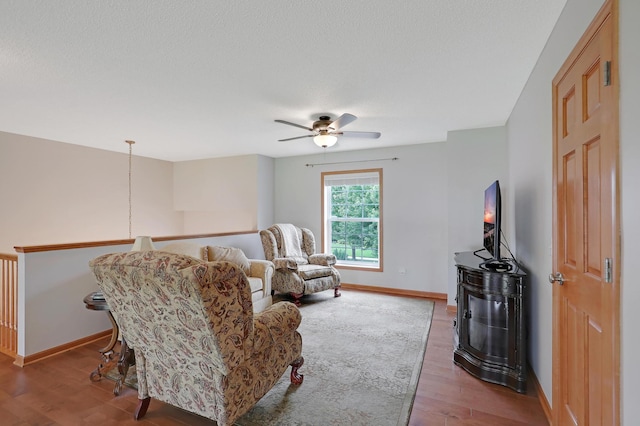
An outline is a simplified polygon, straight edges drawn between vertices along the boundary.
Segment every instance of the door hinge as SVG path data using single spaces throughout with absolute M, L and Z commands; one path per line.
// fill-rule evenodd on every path
M 607 284 L 612 282 L 612 259 L 610 258 L 605 258 L 604 261 L 604 280 Z
M 610 86 L 611 84 L 611 61 L 606 61 L 604 65 L 604 86 Z

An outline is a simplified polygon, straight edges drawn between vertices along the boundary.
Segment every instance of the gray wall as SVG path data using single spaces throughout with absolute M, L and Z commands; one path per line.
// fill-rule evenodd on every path
M 546 278 L 552 267 L 552 104 L 551 81 L 602 5 L 603 0 L 569 0 L 507 123 L 509 154 L 509 215 L 515 222 L 515 244 L 518 258 L 524 262 L 530 273 L 530 317 L 529 330 L 530 362 L 548 401 L 552 404 L 552 289 Z M 640 286 L 624 277 L 631 277 L 633 261 L 640 257 L 638 214 L 640 207 L 637 185 L 640 180 L 640 150 L 637 141 L 640 130 L 639 112 L 640 86 L 637 77 L 640 73 L 640 61 L 637 44 L 640 39 L 640 28 L 637 24 L 640 14 L 640 3 L 636 0 L 620 0 L 620 127 L 622 246 L 621 315 L 621 382 L 622 425 L 634 425 L 640 417 L 639 393 L 636 389 L 640 378 L 640 371 L 635 360 L 640 349 L 633 314 L 640 301 Z
M 474 251 L 482 248 L 483 236 L 484 190 L 495 180 L 499 180 L 503 199 L 502 204 L 506 206 L 508 199 L 507 194 L 509 186 L 507 179 L 508 166 L 507 157 L 506 128 L 502 127 L 448 132 L 447 148 L 448 176 L 447 190 L 449 223 L 448 224 L 448 304 L 454 306 L 457 287 L 457 274 L 454 262 L 453 252 Z M 501 221 L 503 231 L 506 236 L 510 237 L 508 215 L 504 214 Z M 508 254 L 503 248 L 500 255 L 507 258 Z
M 282 158 L 276 159 L 275 182 L 275 222 L 290 222 L 311 229 L 317 237 L 317 251 L 320 247 L 321 213 L 321 172 L 376 168 L 383 168 L 383 272 L 341 270 L 342 279 L 344 283 L 448 294 L 450 304 L 455 304 L 451 292 L 455 293 L 455 275 L 448 274 L 453 266 L 453 251 L 476 250 L 482 246 L 483 191 L 494 179 L 503 179 L 506 175 L 505 128 L 499 127 L 449 133 L 450 141 L 353 152 L 336 153 L 328 152 L 314 156 Z M 397 161 L 367 161 L 398 157 Z M 306 167 L 307 163 L 336 163 Z
M 622 220 L 622 272 L 621 295 L 621 349 L 622 419 L 624 425 L 635 425 L 640 417 L 640 393 L 637 388 L 640 381 L 640 368 L 637 361 L 640 345 L 636 324 L 638 307 L 640 303 L 640 286 L 632 277 L 636 276 L 635 265 L 640 256 L 640 223 L 639 219 L 640 201 L 638 186 L 640 179 L 640 119 L 640 78 L 640 56 L 638 48 L 640 37 L 640 3 L 636 0 L 620 0 L 620 36 L 619 41 L 621 93 L 620 100 L 620 139 Z
M 374 149 L 363 151 L 333 153 L 329 151 L 315 156 L 276 158 L 275 187 L 275 222 L 290 222 L 311 229 L 316 237 L 316 249 L 320 251 L 321 210 L 321 172 L 375 168 L 383 168 L 383 272 L 370 272 L 347 270 L 341 272 L 343 282 L 347 283 L 430 292 L 446 293 L 446 266 L 448 255 L 446 236 L 447 223 L 446 170 L 446 151 L 444 142 L 400 147 L 392 149 Z M 306 163 L 335 163 L 341 163 L 306 167 Z M 396 161 L 362 161 L 393 158 L 398 157 Z M 401 274 L 399 269 L 404 269 L 407 273 Z
M 510 178 L 512 183 L 509 211 L 515 222 L 515 235 L 517 255 L 529 272 L 530 305 L 529 340 L 530 362 L 550 404 L 552 400 L 552 288 L 546 279 L 552 268 L 552 102 L 551 81 L 601 6 L 603 0 L 569 0 L 518 101 L 509 119 L 507 126 L 509 149 Z

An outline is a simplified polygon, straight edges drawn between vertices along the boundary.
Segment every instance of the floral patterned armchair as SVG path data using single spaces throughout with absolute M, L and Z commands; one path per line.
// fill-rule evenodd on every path
M 279 302 L 259 313 L 253 313 L 249 285 L 245 274 L 234 264 L 227 262 L 207 262 L 188 256 L 157 251 L 106 254 L 92 260 L 90 266 L 126 341 L 135 351 L 139 403 L 133 418 L 140 419 L 146 413 L 151 397 L 216 421 L 219 426 L 231 425 L 272 388 L 291 364 L 291 383 L 300 384 L 303 378 L 297 371 L 304 361 L 301 355 L 302 339 L 296 330 L 301 320 L 300 311 L 290 302 Z
M 315 239 L 313 234 L 309 229 L 301 228 L 291 224 L 275 224 L 265 230 L 259 231 L 266 259 L 274 263 L 275 269 L 271 284 L 274 291 L 292 294 L 296 305 L 300 305 L 299 299 L 304 295 L 322 291 L 333 288 L 335 297 L 340 297 L 340 274 L 334 266 L 337 258 L 332 254 L 315 254 Z

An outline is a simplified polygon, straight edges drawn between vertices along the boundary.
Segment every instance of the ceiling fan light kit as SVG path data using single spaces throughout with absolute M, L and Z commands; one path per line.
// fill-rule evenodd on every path
M 289 138 L 278 140 L 281 142 L 311 137 L 316 145 L 323 148 L 331 147 L 337 143 L 338 136 L 357 137 L 364 138 L 377 139 L 382 135 L 378 132 L 359 132 L 361 131 L 346 132 L 339 130 L 343 127 L 357 119 L 357 117 L 351 114 L 345 113 L 338 118 L 332 121 L 330 117 L 323 115 L 309 127 L 283 120 L 274 120 L 278 122 L 307 130 L 313 133 L 308 135 Z
M 325 148 L 333 146 L 337 141 L 337 137 L 332 135 L 326 134 L 321 134 L 316 136 L 312 139 L 317 146 Z

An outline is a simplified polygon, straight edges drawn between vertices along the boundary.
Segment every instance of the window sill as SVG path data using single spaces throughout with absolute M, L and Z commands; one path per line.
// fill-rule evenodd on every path
M 335 264 L 334 267 L 339 270 L 356 270 L 370 272 L 383 272 L 383 270 L 382 266 L 366 266 L 362 265 L 342 264 Z

